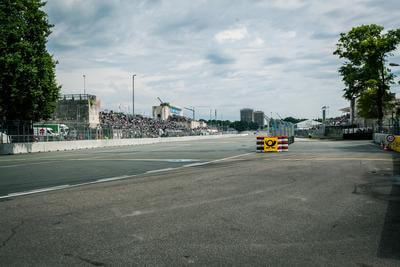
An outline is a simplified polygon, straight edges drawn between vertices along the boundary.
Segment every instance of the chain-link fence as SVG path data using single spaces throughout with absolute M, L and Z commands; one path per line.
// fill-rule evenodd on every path
M 94 127 L 89 127 L 90 124 L 67 121 L 49 121 L 36 123 L 28 121 L 0 121 L 0 143 L 46 142 L 51 141 L 62 141 L 108 139 L 145 138 L 170 137 L 206 135 L 223 134 L 216 129 L 202 128 L 191 129 L 183 124 L 155 122 L 154 120 L 142 119 L 129 124 L 113 123 L 104 123 Z
M 294 136 L 294 124 L 292 123 L 281 120 L 279 120 L 271 119 L 269 123 L 269 131 L 271 136 L 286 136 L 290 137 Z
M 400 131 L 399 124 L 395 122 L 394 124 L 384 125 L 380 127 L 376 124 L 361 124 L 347 125 L 333 126 L 319 125 L 309 129 L 295 129 L 295 134 L 297 137 L 320 138 L 342 139 L 357 140 L 372 140 L 374 133 L 381 133 L 399 135 Z

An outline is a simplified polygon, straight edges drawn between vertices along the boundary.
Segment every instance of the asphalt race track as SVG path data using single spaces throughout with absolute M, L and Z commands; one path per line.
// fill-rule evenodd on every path
M 219 139 L 61 152 L 41 153 L 0 157 L 0 266 L 44 265 L 49 266 L 72 265 L 98 266 L 121 265 L 172 265 L 325 266 L 400 266 L 400 161 L 397 153 L 384 151 L 369 141 L 331 141 L 297 140 L 286 153 L 265 154 L 255 153 L 255 136 Z

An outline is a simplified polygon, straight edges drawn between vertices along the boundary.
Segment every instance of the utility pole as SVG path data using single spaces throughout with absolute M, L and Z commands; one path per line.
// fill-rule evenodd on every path
M 135 112 L 134 101 L 135 100 L 134 97 L 134 81 L 136 74 L 133 74 L 132 77 L 132 113 L 134 117 Z
M 215 120 L 217 120 L 217 109 L 215 109 Z
M 86 76 L 84 73 L 83 78 L 84 85 L 83 88 L 84 96 L 86 93 Z

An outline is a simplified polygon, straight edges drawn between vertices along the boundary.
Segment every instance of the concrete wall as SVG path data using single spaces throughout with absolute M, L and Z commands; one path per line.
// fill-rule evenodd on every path
M 96 140 L 63 141 L 26 143 L 0 144 L 0 155 L 17 154 L 25 153 L 44 152 L 58 151 L 82 149 L 116 146 L 141 145 L 148 144 L 172 142 L 198 140 L 223 138 L 230 137 L 245 136 L 248 134 L 228 134 L 224 135 L 198 136 L 175 137 L 155 138 L 127 139 Z

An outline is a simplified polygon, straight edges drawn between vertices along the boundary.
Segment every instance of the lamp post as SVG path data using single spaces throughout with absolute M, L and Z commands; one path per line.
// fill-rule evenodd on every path
M 136 74 L 133 74 L 132 77 L 132 111 L 133 117 L 135 113 L 134 102 L 134 81 Z
M 398 117 L 397 108 L 396 111 L 396 119 L 394 119 L 394 113 L 392 109 L 392 118 L 393 128 L 396 128 L 394 129 L 393 130 L 393 134 L 399 134 L 399 129 L 398 131 L 399 125 Z M 394 63 L 389 63 L 389 66 L 398 67 L 400 66 L 400 64 Z M 399 83 L 400 85 L 400 82 Z
M 83 77 L 84 87 L 83 85 L 84 96 L 86 93 L 86 76 L 84 73 Z

